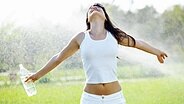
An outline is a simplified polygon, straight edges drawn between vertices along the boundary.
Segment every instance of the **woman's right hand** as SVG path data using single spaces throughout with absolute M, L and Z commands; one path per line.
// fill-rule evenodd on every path
M 34 82 L 39 79 L 38 74 L 37 73 L 33 73 L 35 74 L 31 74 L 30 76 L 27 76 L 25 82 L 30 82 L 30 81 Z

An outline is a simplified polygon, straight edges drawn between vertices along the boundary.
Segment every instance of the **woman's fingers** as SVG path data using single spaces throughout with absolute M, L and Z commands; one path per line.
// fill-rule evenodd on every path
M 30 82 L 28 81 L 32 80 L 31 76 L 28 77 L 27 75 L 25 82 Z
M 164 59 L 165 59 L 165 56 L 163 55 L 160 56 Z
M 36 78 L 35 74 L 30 74 L 32 75 L 27 76 L 25 82 L 30 82 L 31 81 L 33 82 L 38 79 Z
M 165 58 L 166 57 L 168 57 L 166 53 L 161 53 L 161 56 Z
M 164 63 L 164 62 L 161 56 L 157 56 L 157 60 L 158 59 L 160 63 Z
M 158 59 L 160 63 L 164 63 L 164 59 L 167 57 L 168 57 L 166 53 L 162 52 L 161 54 L 157 56 Z
M 164 52 L 160 51 L 158 55 L 157 56 L 158 59 L 160 63 L 164 63 L 164 59 L 169 56 Z

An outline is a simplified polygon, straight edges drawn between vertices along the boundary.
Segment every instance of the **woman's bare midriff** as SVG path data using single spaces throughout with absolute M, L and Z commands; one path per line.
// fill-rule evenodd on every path
M 114 81 L 116 82 L 106 83 L 92 84 L 86 84 L 85 89 L 84 87 L 84 91 L 91 94 L 100 95 L 108 95 L 121 91 L 121 87 L 118 81 Z

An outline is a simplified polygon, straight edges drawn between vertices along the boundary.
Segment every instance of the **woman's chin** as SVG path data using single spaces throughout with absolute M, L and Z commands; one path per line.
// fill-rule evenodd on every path
M 97 11 L 94 11 L 90 14 L 89 18 L 100 17 L 105 19 L 104 15 Z

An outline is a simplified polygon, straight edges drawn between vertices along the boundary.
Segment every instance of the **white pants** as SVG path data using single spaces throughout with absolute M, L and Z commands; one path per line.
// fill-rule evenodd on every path
M 122 93 L 120 92 L 122 91 L 115 93 L 114 94 L 106 95 L 96 95 L 85 92 L 83 92 L 81 99 L 80 104 L 125 104 L 126 102 L 124 97 Z

